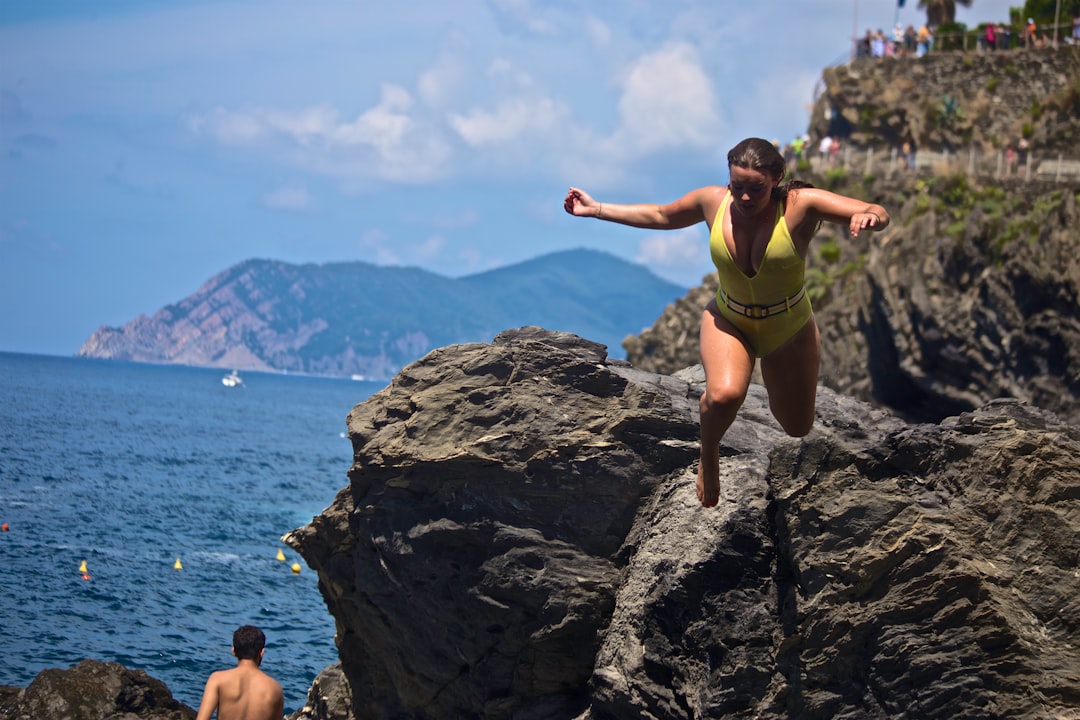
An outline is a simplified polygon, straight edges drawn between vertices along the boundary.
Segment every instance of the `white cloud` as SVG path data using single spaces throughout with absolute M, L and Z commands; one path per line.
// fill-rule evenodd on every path
M 276 189 L 264 196 L 263 203 L 269 208 L 299 212 L 307 211 L 313 209 L 313 201 L 305 187 L 301 186 L 284 186 Z
M 219 108 L 207 114 L 190 118 L 188 124 L 190 130 L 199 135 L 206 135 L 224 145 L 278 145 L 280 161 L 299 165 L 320 173 L 344 177 L 368 176 L 405 183 L 427 182 L 443 173 L 451 152 L 450 147 L 431 126 L 420 122 L 412 113 L 414 102 L 409 92 L 397 85 L 384 84 L 378 103 L 351 121 L 343 121 L 339 112 L 331 106 L 323 104 L 297 110 L 261 109 L 245 112 L 236 112 Z
M 426 238 L 420 244 L 410 248 L 410 257 L 413 262 L 421 263 L 430 262 L 438 258 L 441 254 L 446 245 L 446 238 L 441 235 L 431 235 Z
M 258 116 L 231 112 L 222 108 L 218 108 L 207 114 L 199 116 L 193 116 L 188 119 L 188 129 L 197 134 L 207 134 L 222 144 L 229 145 L 251 144 L 266 138 L 268 129 Z
M 361 250 L 359 254 L 360 259 L 378 265 L 402 265 L 400 257 L 393 247 L 392 239 L 385 231 L 376 228 L 364 232 L 358 240 L 358 244 Z
M 713 86 L 701 63 L 697 49 L 687 44 L 679 43 L 640 57 L 626 74 L 623 92 L 618 104 L 622 125 L 615 139 L 619 145 L 642 154 L 670 148 L 710 146 L 719 134 L 720 119 Z
M 418 79 L 417 88 L 418 96 L 426 105 L 437 108 L 445 107 L 451 102 L 457 93 L 464 79 L 465 69 L 461 61 L 453 57 L 443 57 L 431 67 L 422 73 Z
M 531 99 L 519 97 L 501 100 L 493 111 L 475 110 L 466 115 L 452 113 L 447 121 L 469 146 L 478 147 L 511 142 L 525 135 L 543 133 L 554 127 L 567 113 L 565 108 L 550 98 Z
M 385 153 L 391 152 L 393 148 L 400 145 L 414 123 L 408 113 L 413 103 L 411 96 L 404 88 L 391 84 L 383 84 L 379 104 L 360 115 L 354 122 L 336 126 L 331 133 L 331 139 L 343 145 L 368 145 L 376 148 Z
M 656 265 L 668 267 L 675 267 L 692 263 L 699 263 L 707 253 L 707 242 L 701 229 L 697 226 L 673 231 L 668 231 L 651 235 L 640 241 L 635 261 L 648 265 Z
M 597 48 L 606 49 L 612 45 L 613 38 L 613 34 L 610 26 L 601 20 L 595 17 L 589 17 L 585 23 L 586 34 Z
M 530 0 L 489 0 L 489 4 L 497 16 L 513 27 L 519 27 L 531 33 L 541 35 L 553 35 L 556 29 L 553 23 L 545 17 L 545 6 L 541 4 L 535 4 Z
M 487 76 L 493 80 L 504 81 L 512 87 L 521 88 L 528 88 L 535 85 L 533 78 L 527 71 L 522 69 L 505 57 L 497 57 L 491 63 L 486 71 Z
M 640 241 L 634 261 L 649 268 L 658 275 L 689 287 L 698 284 L 703 276 L 712 269 L 709 253 L 708 240 L 705 226 L 700 225 L 683 229 L 652 234 Z

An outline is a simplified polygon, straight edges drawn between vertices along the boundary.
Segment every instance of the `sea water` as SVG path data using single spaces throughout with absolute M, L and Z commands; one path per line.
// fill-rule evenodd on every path
M 269 639 L 262 668 L 282 683 L 288 710 L 302 706 L 315 674 L 337 660 L 333 621 L 317 588 L 317 578 L 295 551 L 280 542 L 281 535 L 311 521 L 345 484 L 352 451 L 345 434 L 345 418 L 351 407 L 382 387 L 382 383 L 246 372 L 241 387 L 225 387 L 222 370 L 0 353 L 0 522 L 8 527 L 0 535 L 0 685 L 26 686 L 44 667 L 69 668 L 84 658 L 118 662 L 165 681 L 177 699 L 197 709 L 207 674 L 236 664 L 230 653 L 232 630 L 245 623 L 260 626 Z

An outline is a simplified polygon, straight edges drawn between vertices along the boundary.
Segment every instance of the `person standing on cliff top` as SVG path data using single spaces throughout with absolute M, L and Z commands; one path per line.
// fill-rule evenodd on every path
M 237 667 L 212 673 L 206 683 L 196 720 L 210 720 L 216 710 L 218 720 L 281 720 L 284 712 L 284 700 L 281 685 L 259 668 L 265 651 L 265 636 L 259 628 L 246 624 L 234 631 L 232 652 L 237 658 Z
M 812 238 L 823 221 L 847 226 L 854 237 L 864 230 L 882 231 L 891 218 L 882 206 L 847 197 L 786 178 L 784 159 L 772 144 L 758 137 L 740 141 L 728 154 L 729 185 L 701 187 L 666 205 L 599 203 L 583 190 L 571 186 L 564 200 L 564 210 L 577 217 L 592 217 L 639 228 L 671 231 L 705 222 L 710 231 L 710 251 L 720 279 L 719 291 L 701 313 L 700 350 L 706 385 L 700 400 L 700 457 L 696 494 L 704 507 L 714 507 L 719 501 L 719 445 L 745 398 L 757 358 L 761 358 L 763 378 L 773 415 L 791 437 L 806 436 L 814 421 L 820 351 L 819 334 L 804 283 L 805 259 Z

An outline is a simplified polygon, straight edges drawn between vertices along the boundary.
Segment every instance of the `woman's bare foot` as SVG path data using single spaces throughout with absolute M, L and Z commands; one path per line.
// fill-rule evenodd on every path
M 699 501 L 707 508 L 717 506 L 719 499 L 720 490 L 719 479 L 719 461 L 717 457 L 709 459 L 702 457 L 699 463 L 696 488 Z

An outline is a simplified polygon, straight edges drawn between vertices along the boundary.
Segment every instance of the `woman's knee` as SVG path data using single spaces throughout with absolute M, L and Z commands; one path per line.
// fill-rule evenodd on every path
M 799 410 L 795 412 L 778 412 L 776 407 L 772 408 L 774 416 L 780 424 L 785 433 L 792 437 L 804 437 L 809 433 L 813 426 L 815 419 L 815 413 L 813 405 L 808 408 Z
M 718 408 L 737 408 L 741 406 L 745 399 L 748 387 L 739 383 L 722 383 L 724 384 L 708 385 L 701 397 L 701 411 L 705 412 Z

